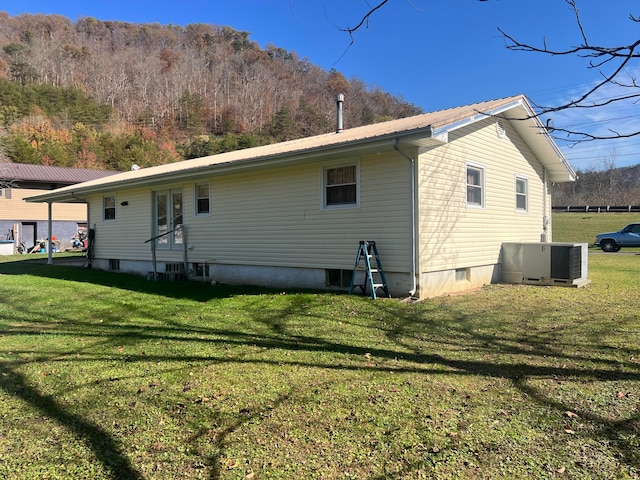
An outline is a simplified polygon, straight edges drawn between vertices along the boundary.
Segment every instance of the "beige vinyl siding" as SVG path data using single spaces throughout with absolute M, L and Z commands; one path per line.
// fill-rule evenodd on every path
M 510 241 L 540 241 L 543 232 L 544 202 L 544 173 L 541 165 L 508 122 L 504 122 L 506 135 L 500 139 L 496 132 L 495 120 L 489 119 L 452 132 L 449 137 L 449 143 L 424 153 L 420 157 L 419 189 L 420 193 L 420 224 L 419 229 L 421 242 L 420 261 L 421 271 L 425 272 L 498 264 L 501 244 Z M 466 170 L 467 162 L 484 167 L 485 208 L 468 207 L 466 201 Z M 515 181 L 517 175 L 528 179 L 528 213 L 516 211 Z M 550 198 L 547 198 L 547 212 L 550 207 Z
M 151 255 L 150 245 L 143 242 L 151 237 L 151 224 L 150 193 L 148 189 L 132 189 L 109 193 L 115 194 L 116 206 L 116 221 L 103 221 L 103 195 L 93 195 L 88 197 L 89 205 L 89 222 L 91 227 L 95 226 L 96 230 L 95 249 L 96 258 L 107 259 L 123 259 L 127 260 L 150 259 Z M 125 201 L 129 203 L 125 207 L 120 204 Z
M 50 190 L 11 188 L 11 198 L 0 197 L 0 214 L 3 219 L 25 221 L 48 220 L 48 207 L 46 203 L 33 203 L 24 201 L 25 198 L 42 193 L 50 192 Z M 68 221 L 81 222 L 86 221 L 87 215 L 87 208 L 85 204 L 71 204 L 73 203 L 62 204 L 54 203 L 52 206 L 52 215 L 54 221 Z
M 386 270 L 409 272 L 411 255 L 409 191 L 409 163 L 400 156 L 388 154 L 384 155 L 349 159 L 335 163 L 317 163 L 242 173 L 204 177 L 188 184 L 160 186 L 156 190 L 182 187 L 187 243 L 193 247 L 188 252 L 188 261 L 249 265 L 344 269 L 353 268 L 359 240 L 376 240 Z M 102 222 L 102 196 L 91 197 L 91 223 L 97 225 L 96 258 L 150 259 L 150 245 L 143 242 L 152 236 L 152 192 L 146 189 L 116 192 L 116 222 Z M 324 209 L 322 205 L 323 167 L 343 164 L 359 161 L 359 207 Z M 194 184 L 208 181 L 210 185 L 210 215 L 195 216 Z M 182 261 L 182 250 L 168 251 L 157 249 L 158 261 Z M 130 203 L 125 207 L 119 205 L 123 200 Z

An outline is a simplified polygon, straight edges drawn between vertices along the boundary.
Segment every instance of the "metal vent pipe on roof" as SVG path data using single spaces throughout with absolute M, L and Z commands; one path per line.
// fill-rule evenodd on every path
M 343 110 L 344 94 L 337 94 L 336 97 L 337 114 L 336 121 L 336 133 L 341 133 L 343 130 Z

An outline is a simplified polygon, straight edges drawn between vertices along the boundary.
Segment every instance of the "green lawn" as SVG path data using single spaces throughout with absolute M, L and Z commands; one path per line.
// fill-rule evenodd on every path
M 563 213 L 554 212 L 552 218 L 553 240 L 561 242 L 575 242 L 588 243 L 593 246 L 596 234 L 606 232 L 617 231 L 629 223 L 640 221 L 640 214 L 636 213 Z
M 339 294 L 261 290 L 188 283 L 154 283 L 135 276 L 23 261 L 24 257 L 0 257 L 0 276 L 0 479 L 82 478 L 87 479 L 369 479 L 640 478 L 640 255 L 598 254 L 590 257 L 590 284 L 585 288 L 492 285 L 472 294 L 408 303 Z

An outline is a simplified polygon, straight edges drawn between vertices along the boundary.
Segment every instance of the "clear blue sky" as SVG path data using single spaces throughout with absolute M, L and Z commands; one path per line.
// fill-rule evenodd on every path
M 139 23 L 178 24 L 201 23 L 224 25 L 251 33 L 250 38 L 262 47 L 270 43 L 291 51 L 325 69 L 335 68 L 349 78 L 358 78 L 371 87 L 378 87 L 430 111 L 522 93 L 540 105 L 555 105 L 597 81 L 600 74 L 597 69 L 589 69 L 586 60 L 509 51 L 498 31 L 498 26 L 520 40 L 541 45 L 544 38 L 550 48 L 562 49 L 582 43 L 573 12 L 562 0 L 391 0 L 371 17 L 368 26 L 355 34 L 353 46 L 348 35 L 340 30 L 358 23 L 370 5 L 377 5 L 378 0 L 298 0 L 185 0 L 181 2 L 162 0 L 0 0 L 0 10 L 13 15 L 43 13 L 64 15 L 74 21 L 83 17 Z M 593 44 L 610 45 L 628 44 L 639 38 L 640 24 L 629 21 L 629 14 L 640 16 L 638 0 L 578 0 L 585 31 Z M 585 143 L 571 148 L 558 142 L 575 169 L 601 168 L 604 158 L 613 158 L 617 166 L 640 164 L 640 139 Z M 555 126 L 570 126 L 590 130 L 622 127 L 625 122 L 638 123 L 637 105 L 627 105 L 595 111 L 556 114 L 553 119 Z

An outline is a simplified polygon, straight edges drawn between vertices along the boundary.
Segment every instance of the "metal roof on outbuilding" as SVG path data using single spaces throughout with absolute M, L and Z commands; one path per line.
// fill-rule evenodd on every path
M 62 167 L 12 163 L 4 163 L 0 165 L 0 178 L 21 182 L 31 182 L 52 183 L 64 185 L 71 185 L 99 179 L 116 174 L 121 172 L 114 171 L 100 170 L 82 169 Z

